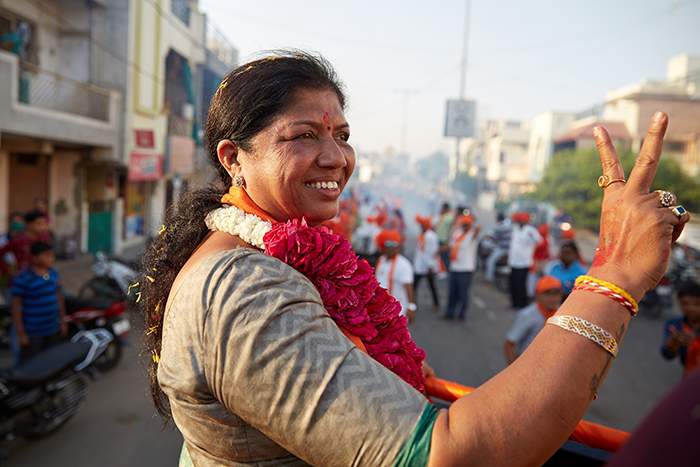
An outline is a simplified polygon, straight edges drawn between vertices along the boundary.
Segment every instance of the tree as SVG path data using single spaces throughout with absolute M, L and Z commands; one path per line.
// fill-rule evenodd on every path
M 600 208 L 602 199 L 602 191 L 596 183 L 600 173 L 599 157 L 594 148 L 589 150 L 567 151 L 556 153 L 546 169 L 542 180 L 538 185 L 533 197 L 540 200 L 549 202 L 573 217 L 576 225 L 581 227 L 597 229 L 599 225 Z M 653 189 L 662 189 L 673 192 L 688 210 L 694 211 L 700 209 L 700 183 L 683 172 L 679 164 L 669 157 L 662 157 L 655 180 Z M 628 151 L 619 155 L 628 176 L 636 158 L 634 153 Z

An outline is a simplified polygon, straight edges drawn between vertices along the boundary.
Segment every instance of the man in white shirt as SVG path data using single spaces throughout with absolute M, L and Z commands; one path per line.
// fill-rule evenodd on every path
M 407 316 L 409 323 L 414 322 L 416 307 L 413 288 L 413 269 L 409 260 L 400 254 L 401 236 L 398 231 L 385 230 L 378 235 L 377 240 L 381 253 L 375 268 L 375 274 L 380 285 L 399 301 L 402 307 L 401 315 Z
M 512 215 L 513 223 L 509 253 L 509 266 L 511 267 L 510 284 L 510 291 L 512 304 L 513 308 L 518 309 L 526 307 L 529 303 L 529 297 L 527 291 L 527 283 L 529 271 L 533 264 L 533 257 L 535 248 L 543 240 L 536 228 L 529 224 L 530 216 L 528 212 L 518 212 Z
M 417 215 L 416 222 L 420 225 L 421 233 L 418 238 L 414 260 L 414 290 L 416 294 L 420 283 L 423 278 L 427 279 L 431 292 L 435 311 L 439 311 L 439 300 L 435 284 L 435 275 L 438 271 L 439 238 L 432 227 L 432 222 L 430 218 Z
M 473 274 L 476 268 L 478 243 L 479 227 L 473 227 L 474 220 L 472 216 L 463 215 L 456 218 L 456 227 L 452 237 L 450 253 L 449 282 L 448 304 L 445 319 L 452 320 L 456 315 L 459 320 L 464 320 L 469 305 L 470 295 L 470 290 Z

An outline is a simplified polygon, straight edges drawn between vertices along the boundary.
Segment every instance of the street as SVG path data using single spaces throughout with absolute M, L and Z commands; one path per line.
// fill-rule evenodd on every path
M 18 440 L 10 444 L 8 466 L 24 467 L 50 465 L 58 467 L 69 466 L 176 466 L 182 439 L 171 424 L 165 427 L 151 405 L 143 366 L 138 358 L 137 336 L 141 334 L 137 316 L 132 316 L 132 343 L 119 367 L 90 384 L 87 400 L 74 419 L 53 436 L 34 442 Z M 507 297 L 485 282 L 479 274 L 475 280 L 471 305 L 466 322 L 439 320 L 439 314 L 432 311 L 427 284 L 423 283 L 418 294 L 419 309 L 416 322 L 411 329 L 416 341 L 427 351 L 429 363 L 441 377 L 472 386 L 480 385 L 505 366 L 502 351 L 503 337 L 513 317 Z M 664 361 L 658 353 L 662 322 L 640 316 L 634 320 L 620 353 L 586 418 L 613 427 L 632 430 L 665 392 L 680 380 L 681 371 L 677 363 Z M 445 303 L 446 283 L 439 282 L 442 303 Z

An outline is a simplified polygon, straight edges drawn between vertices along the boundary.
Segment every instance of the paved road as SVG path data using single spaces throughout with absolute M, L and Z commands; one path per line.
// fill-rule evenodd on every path
M 10 444 L 10 459 L 0 464 L 12 466 L 147 466 L 175 466 L 182 439 L 172 427 L 164 428 L 161 420 L 156 417 L 148 396 L 143 367 L 138 358 L 137 345 L 133 343 L 120 367 L 90 385 L 87 400 L 75 418 L 56 434 L 46 439 L 30 443 L 19 440 Z M 472 386 L 480 385 L 504 367 L 502 352 L 503 337 L 513 317 L 505 296 L 477 276 L 473 289 L 473 298 L 466 322 L 449 322 L 438 319 L 438 314 L 431 311 L 426 283 L 418 293 L 419 311 L 417 321 L 412 327 L 412 333 L 419 344 L 427 350 L 429 362 L 440 376 Z M 618 428 L 632 430 L 661 396 L 680 380 L 681 372 L 678 364 L 665 362 L 657 353 L 662 323 L 640 317 L 634 320 L 620 354 L 599 394 L 599 399 L 593 403 L 586 418 Z M 444 282 L 440 284 L 443 304 L 446 286 Z M 131 320 L 135 326 L 133 336 L 139 335 L 137 322 Z

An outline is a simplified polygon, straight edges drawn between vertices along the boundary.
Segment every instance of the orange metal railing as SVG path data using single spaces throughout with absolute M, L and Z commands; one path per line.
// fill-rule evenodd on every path
M 610 452 L 615 452 L 624 444 L 629 437 L 629 433 L 602 425 L 582 420 L 578 424 L 571 435 L 570 439 L 590 447 L 604 450 Z M 454 382 L 434 377 L 430 377 L 426 379 L 426 388 L 429 396 L 444 400 L 449 402 L 453 402 L 459 398 L 472 392 L 474 388 L 464 386 Z

